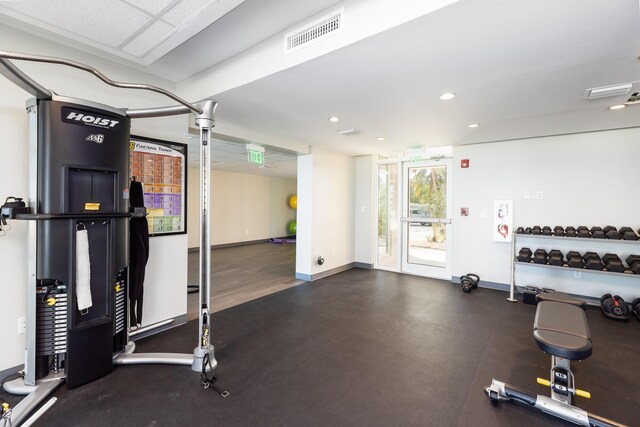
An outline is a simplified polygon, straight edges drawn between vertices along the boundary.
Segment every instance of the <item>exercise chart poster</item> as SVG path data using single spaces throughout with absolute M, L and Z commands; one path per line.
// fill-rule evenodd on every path
M 493 213 L 493 240 L 499 242 L 511 242 L 513 238 L 513 200 L 494 200 Z
M 147 217 L 150 236 L 173 234 L 182 234 L 186 232 L 186 176 L 187 146 L 183 144 L 140 137 L 132 136 L 130 145 L 131 177 L 143 183 L 144 193 L 144 203 L 147 210 Z

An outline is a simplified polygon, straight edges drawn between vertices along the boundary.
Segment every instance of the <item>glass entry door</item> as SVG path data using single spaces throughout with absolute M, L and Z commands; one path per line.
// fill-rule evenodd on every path
M 400 190 L 401 170 L 399 161 L 391 163 L 382 163 L 378 164 L 377 176 L 377 193 L 378 197 L 377 204 L 376 263 L 376 268 L 395 271 L 400 271 L 401 240 L 400 203 Z
M 451 219 L 451 193 L 450 188 L 451 162 L 447 159 L 403 163 L 402 234 L 402 244 L 401 271 L 423 276 L 447 279 L 451 279 L 450 241 Z

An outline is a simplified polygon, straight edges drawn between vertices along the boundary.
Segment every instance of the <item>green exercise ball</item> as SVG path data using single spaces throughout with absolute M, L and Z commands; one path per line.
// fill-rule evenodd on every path
M 296 234 L 297 227 L 297 223 L 296 220 L 292 220 L 289 224 L 288 228 L 290 233 L 294 235 Z

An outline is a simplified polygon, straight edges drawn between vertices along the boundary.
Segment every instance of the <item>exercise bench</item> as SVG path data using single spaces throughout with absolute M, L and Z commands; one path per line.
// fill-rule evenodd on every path
M 491 385 L 484 387 L 493 404 L 503 401 L 515 400 L 546 413 L 581 426 L 602 427 L 618 427 L 622 425 L 587 412 L 571 404 L 574 395 L 590 398 L 590 393 L 575 388 L 575 380 L 569 364 L 573 360 L 584 360 L 592 354 L 592 341 L 585 313 L 581 306 L 580 301 L 562 294 L 563 298 L 540 301 L 535 315 L 533 335 L 538 346 L 546 353 L 551 354 L 551 374 L 549 380 L 538 378 L 537 383 L 550 387 L 551 397 L 536 394 L 493 379 Z

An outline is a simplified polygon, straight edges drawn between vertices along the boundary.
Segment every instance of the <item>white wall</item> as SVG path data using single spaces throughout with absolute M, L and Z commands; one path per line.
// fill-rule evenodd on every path
M 178 235 L 176 236 L 162 236 L 150 238 L 150 255 L 146 268 L 143 301 L 143 326 L 150 325 L 166 319 L 187 315 L 187 268 L 188 262 L 187 235 Z
M 637 164 L 640 154 L 640 128 L 608 131 L 454 147 L 453 202 L 453 276 L 474 272 L 487 281 L 508 284 L 510 279 L 510 244 L 492 242 L 491 229 L 491 212 L 493 199 L 514 199 L 515 226 L 547 225 L 552 226 L 630 226 L 637 230 L 640 225 L 640 201 L 634 191 L 634 185 L 640 181 L 640 169 Z M 561 272 L 529 267 L 518 267 L 516 278 L 517 284 L 545 286 L 581 295 L 599 296 L 607 292 L 617 293 L 626 298 L 640 296 L 639 279 L 583 273 L 580 280 L 573 279 L 573 272 Z M 538 239 L 525 241 L 533 251 L 537 248 L 586 251 L 594 241 L 565 243 Z M 593 248 L 601 254 L 607 252 L 640 253 L 640 246 L 601 242 Z M 470 159 L 470 169 L 460 169 L 460 159 Z M 469 217 L 460 217 L 460 207 L 469 207 Z M 543 200 L 535 198 L 538 191 L 543 191 Z M 524 200 L 524 192 L 529 192 L 530 199 Z M 485 219 L 481 218 L 482 211 L 487 214 Z
M 24 351 L 24 335 L 17 336 L 17 318 L 26 314 L 27 248 L 25 241 L 27 237 L 27 223 L 11 221 L 12 230 L 0 237 L 0 269 L 1 273 L 0 290 L 4 298 L 0 298 L 0 324 L 5 332 L 0 357 L 0 370 L 23 363 Z M 27 117 L 23 105 L 25 97 L 24 92 L 0 77 L 0 130 L 1 128 L 0 145 L 3 152 L 3 164 L 0 168 L 0 200 L 10 195 L 19 196 L 28 194 L 27 172 L 28 168 L 27 129 Z
M 0 323 L 5 331 L 0 352 L 0 371 L 24 363 L 24 335 L 17 335 L 17 318 L 26 315 L 27 251 L 26 224 L 16 221 L 10 221 L 13 229 L 0 239 L 0 270 L 2 274 L 0 282 Z M 185 236 L 152 239 L 149 270 L 146 282 L 144 319 L 146 324 L 186 312 L 186 254 L 187 248 Z M 24 105 L 30 95 L 0 76 L 0 148 L 3 160 L 0 170 L 0 199 L 10 196 L 27 197 L 28 167 L 27 123 Z M 89 74 L 57 65 L 16 62 L 18 66 L 42 84 L 61 95 L 74 96 L 119 107 L 146 107 L 169 104 L 166 98 L 155 94 L 111 88 Z M 172 83 L 51 42 L 5 26 L 0 26 L 0 39 L 5 47 L 13 51 L 63 57 L 96 66 L 109 77 L 118 80 L 151 83 L 174 91 Z M 186 127 L 187 121 L 185 117 L 134 121 L 132 133 L 177 140 L 186 140 Z M 161 266 L 171 266 L 171 274 L 157 269 Z M 164 295 L 160 301 L 158 295 Z
M 336 268 L 354 263 L 354 233 L 355 161 L 353 157 L 343 155 L 318 147 L 312 147 L 312 154 L 299 157 L 298 166 L 298 236 L 296 260 L 296 273 L 299 277 L 315 275 Z M 316 263 L 317 256 L 322 254 L 326 262 L 321 266 Z
M 289 222 L 296 218 L 296 211 L 289 206 L 289 198 L 296 193 L 296 179 L 218 171 L 214 170 L 211 174 L 211 244 L 215 245 L 258 240 L 289 235 L 288 226 Z M 199 168 L 188 168 L 187 217 L 188 245 L 191 249 L 199 247 L 200 211 L 200 195 Z
M 355 219 L 354 228 L 355 262 L 360 263 L 374 265 L 375 243 L 373 231 L 375 226 L 375 216 L 376 202 L 374 193 L 375 189 L 376 169 L 376 156 L 360 156 L 355 158 Z

